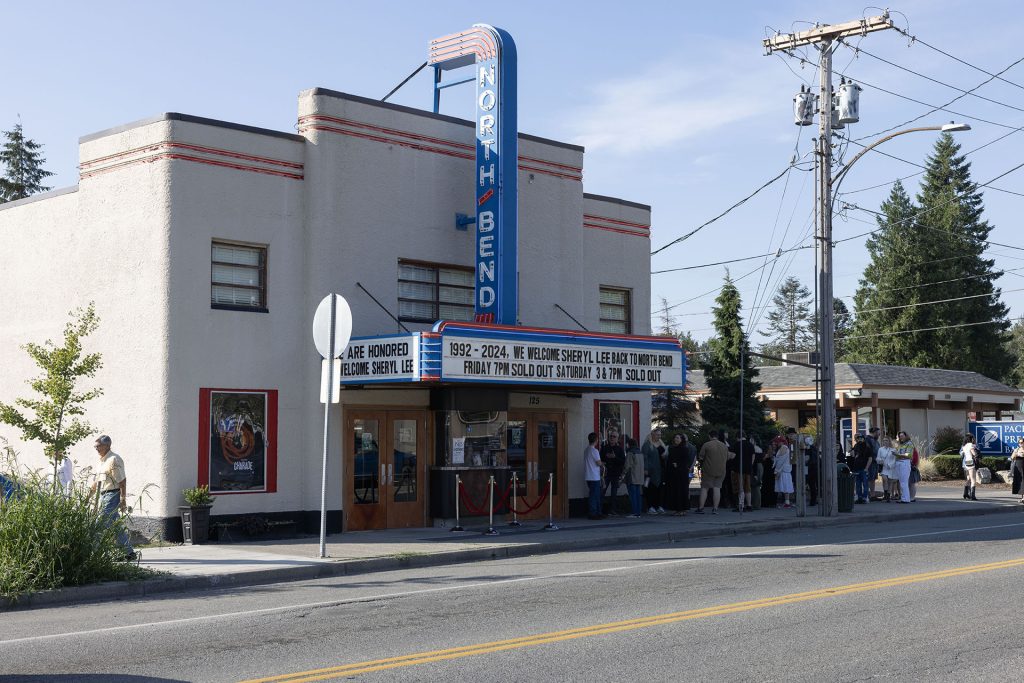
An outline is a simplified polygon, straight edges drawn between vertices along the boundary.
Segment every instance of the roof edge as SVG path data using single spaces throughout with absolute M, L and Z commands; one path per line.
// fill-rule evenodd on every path
M 343 92 L 320 87 L 315 87 L 301 92 L 300 96 L 304 95 L 329 97 L 387 109 L 394 111 L 470 127 L 474 127 L 474 123 L 469 120 L 403 105 L 391 103 Z M 518 132 L 519 138 L 583 153 L 585 148 L 580 146 L 526 133 Z
M 298 134 L 252 126 L 221 120 L 173 112 L 166 112 L 152 117 L 138 120 L 85 135 L 79 138 L 79 145 L 140 127 L 163 121 L 179 121 L 222 128 L 305 143 L 305 138 Z
M 638 203 L 620 198 L 584 192 L 583 195 L 584 199 L 613 203 L 650 212 L 651 210 L 651 206 L 646 204 Z
M 25 198 L 4 203 L 0 203 L 0 211 L 21 206 L 67 194 L 76 193 L 80 186 L 76 185 L 55 189 L 29 196 Z

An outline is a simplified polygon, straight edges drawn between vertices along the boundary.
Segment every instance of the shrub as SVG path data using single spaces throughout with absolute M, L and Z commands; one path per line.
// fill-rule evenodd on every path
M 923 481 L 934 481 L 943 479 L 944 477 L 940 476 L 932 457 L 920 459 L 918 469 Z
M 126 560 L 124 551 L 117 541 L 118 532 L 125 528 L 126 518 L 118 518 L 110 527 L 97 513 L 95 496 L 84 486 L 74 486 L 67 496 L 39 473 L 19 467 L 13 450 L 4 445 L 0 451 L 0 468 L 13 483 L 13 491 L 8 498 L 0 497 L 0 596 L 12 597 L 32 592 L 104 581 L 142 578 L 155 574 Z
M 998 456 L 990 456 L 988 457 L 982 457 L 981 460 L 983 466 L 988 468 L 992 471 L 1005 471 L 1010 469 L 1010 463 L 1009 458 Z
M 944 479 L 960 479 L 964 478 L 964 474 L 960 464 L 961 460 L 960 455 L 936 455 L 927 459 L 934 465 L 937 476 Z
M 947 426 L 939 429 L 935 432 L 933 439 L 933 447 L 937 454 L 948 454 L 957 453 L 963 444 L 964 435 L 963 431 L 951 426 Z

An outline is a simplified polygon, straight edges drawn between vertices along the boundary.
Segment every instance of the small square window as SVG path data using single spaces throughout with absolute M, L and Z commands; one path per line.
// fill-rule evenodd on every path
M 601 286 L 600 291 L 600 331 L 609 333 L 632 334 L 631 318 L 631 290 Z
M 267 262 L 267 248 L 263 246 L 253 246 L 214 241 L 212 245 L 211 264 L 211 309 L 267 311 L 266 286 Z

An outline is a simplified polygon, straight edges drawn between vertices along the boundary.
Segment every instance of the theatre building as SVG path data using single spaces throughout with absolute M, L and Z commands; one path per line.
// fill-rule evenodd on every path
M 650 206 L 583 192 L 584 148 L 516 131 L 514 47 L 504 31 L 477 27 L 432 44 L 431 62 L 439 82 L 467 70 L 474 83 L 444 91 L 446 97 L 465 99 L 467 120 L 318 88 L 299 93 L 297 125 L 283 120 L 280 131 L 170 113 L 81 137 L 78 185 L 0 206 L 0 319 L 0 402 L 26 395 L 37 370 L 19 344 L 59 339 L 70 310 L 94 301 L 101 323 L 85 347 L 104 356 L 95 382 L 105 393 L 89 403 L 87 418 L 125 459 L 130 498 L 152 483 L 140 520 L 176 538 L 182 488 L 210 484 L 215 521 L 252 515 L 295 523 L 300 531 L 318 530 L 324 426 L 320 355 L 313 344 L 312 315 L 327 293 L 341 294 L 351 310 L 352 338 L 336 367 L 326 480 L 329 531 L 446 525 L 454 516 L 457 474 L 464 484 L 466 502 L 481 506 L 492 475 L 499 499 L 516 479 L 513 506 L 546 517 L 548 492 L 556 519 L 583 512 L 586 489 L 581 457 L 589 431 L 643 437 L 650 422 L 650 388 L 683 387 L 686 363 L 676 341 L 650 336 Z M 31 462 L 40 446 L 19 442 L 19 433 L 1 425 L 0 432 Z M 96 460 L 90 439 L 71 450 L 78 471 Z

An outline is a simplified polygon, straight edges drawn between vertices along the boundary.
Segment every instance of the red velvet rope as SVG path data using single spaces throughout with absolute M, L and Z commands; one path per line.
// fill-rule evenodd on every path
M 520 510 L 510 507 L 510 509 L 518 515 L 523 515 L 534 511 L 541 507 L 547 499 L 550 490 L 546 487 L 535 504 L 531 505 L 527 503 L 525 497 L 523 497 L 523 501 L 527 506 L 527 510 Z
M 469 498 L 465 488 L 464 484 L 460 479 L 459 484 L 459 489 L 460 497 L 467 512 L 473 515 L 489 515 L 486 501 L 479 506 L 475 505 Z M 493 509 L 496 510 L 501 508 L 508 500 L 512 490 L 512 486 L 510 482 L 501 498 L 495 502 Z

